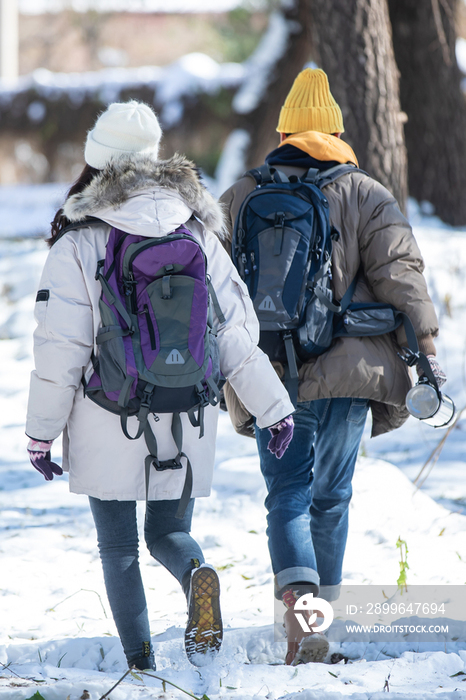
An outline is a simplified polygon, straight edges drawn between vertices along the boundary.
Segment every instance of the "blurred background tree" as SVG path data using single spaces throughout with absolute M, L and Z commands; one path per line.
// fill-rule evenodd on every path
M 393 32 L 393 44 L 400 75 L 401 106 L 408 116 L 405 128 L 405 135 L 408 154 L 409 192 L 417 200 L 430 202 L 441 219 L 453 225 L 464 225 L 466 221 L 466 111 L 465 97 L 461 84 L 463 77 L 458 67 L 455 52 L 459 4 L 456 0 L 387 0 Z
M 408 191 L 419 201 L 428 200 L 445 222 L 466 224 L 464 189 L 466 141 L 464 93 L 455 54 L 456 35 L 466 36 L 466 6 L 464 0 L 260 0 L 247 0 L 231 11 L 214 13 L 98 12 L 98 0 L 89 12 L 73 12 L 63 0 L 63 12 L 19 15 L 21 79 L 16 86 L 0 85 L 0 183 L 71 181 L 82 167 L 82 143 L 98 112 L 111 101 L 137 98 L 156 106 L 165 131 L 163 157 L 178 149 L 196 161 L 220 191 L 248 167 L 259 164 L 277 142 L 276 126 L 279 110 L 297 73 L 306 65 L 319 65 L 328 73 L 333 94 L 342 108 L 346 131 L 344 137 L 355 150 L 361 166 L 391 190 L 404 208 Z
M 403 131 L 404 115 L 401 110 L 399 97 L 398 74 L 392 43 L 391 29 L 386 0 L 308 0 L 316 62 L 328 73 L 332 93 L 342 109 L 345 127 L 344 138 L 353 148 L 359 160 L 359 166 L 384 185 L 395 195 L 402 209 L 405 209 L 407 194 L 407 159 Z

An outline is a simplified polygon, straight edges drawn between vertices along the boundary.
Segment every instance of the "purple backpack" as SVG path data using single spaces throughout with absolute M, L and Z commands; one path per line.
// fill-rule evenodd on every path
M 163 237 L 151 238 L 129 234 L 112 227 L 107 245 L 105 259 L 98 262 L 96 277 L 103 285 L 99 305 L 102 326 L 97 333 L 98 356 L 94 359 L 94 372 L 85 388 L 85 394 L 100 406 L 120 416 L 122 430 L 128 439 L 137 439 L 144 435 L 149 452 L 145 462 L 147 496 L 151 464 L 156 470 L 182 469 L 181 457 L 187 458 L 186 477 L 177 517 L 182 517 L 190 497 L 192 484 L 192 469 L 188 458 L 182 450 L 181 412 L 186 412 L 193 426 L 200 427 L 200 438 L 203 434 L 203 416 L 205 405 L 218 403 L 220 371 L 216 336 L 212 322 L 212 305 L 221 323 L 225 321 L 209 278 L 205 253 L 187 228 L 183 226 Z M 172 432 L 178 453 L 174 459 L 162 461 L 157 457 L 157 443 L 148 419 L 150 413 L 173 413 Z M 134 437 L 128 433 L 127 418 L 137 415 L 138 429 Z

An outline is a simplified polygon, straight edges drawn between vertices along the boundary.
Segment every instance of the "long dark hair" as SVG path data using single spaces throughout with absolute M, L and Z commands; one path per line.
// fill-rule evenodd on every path
M 82 192 L 86 187 L 100 171 L 86 164 L 78 178 L 68 191 L 65 202 L 72 195 Z M 56 213 L 54 218 L 51 223 L 51 237 L 46 241 L 51 248 L 62 230 L 71 223 L 67 217 L 63 213 L 63 208 L 60 208 Z

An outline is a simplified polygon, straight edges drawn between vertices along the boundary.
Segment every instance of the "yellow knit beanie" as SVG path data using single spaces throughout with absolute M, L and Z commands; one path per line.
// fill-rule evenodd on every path
M 297 76 L 281 110 L 278 125 L 276 130 L 282 133 L 289 134 L 307 131 L 316 131 L 331 134 L 344 131 L 343 119 L 340 108 L 331 94 L 326 73 L 320 69 L 313 69 L 307 68 Z

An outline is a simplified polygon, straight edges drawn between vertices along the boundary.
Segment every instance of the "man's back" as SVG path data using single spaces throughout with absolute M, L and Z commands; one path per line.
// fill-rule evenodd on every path
M 268 492 L 266 500 L 269 548 L 274 575 L 275 595 L 288 609 L 283 621 L 288 639 L 287 664 L 323 660 L 328 649 L 328 642 L 322 634 L 306 635 L 294 622 L 292 610 L 297 599 L 309 591 L 331 602 L 338 597 L 348 528 L 348 510 L 351 497 L 351 483 L 368 408 L 372 413 L 372 435 L 377 435 L 400 426 L 408 417 L 404 398 L 412 384 L 408 368 L 397 355 L 406 339 L 400 328 L 397 332 L 376 336 L 335 338 L 327 352 L 303 362 L 299 369 L 299 387 L 294 438 L 280 463 L 267 450 L 267 434 L 262 430 L 255 428 L 261 466 Z M 340 300 L 356 276 L 357 281 L 351 301 L 388 303 L 407 314 L 412 322 L 421 351 L 428 355 L 435 355 L 434 337 L 438 332 L 438 323 L 423 275 L 424 264 L 409 224 L 400 211 L 394 198 L 384 187 L 364 173 L 357 171 L 344 174 L 322 190 L 328 202 L 330 223 L 340 232 L 332 250 L 332 283 L 334 298 Z M 305 69 L 296 79 L 281 111 L 277 130 L 280 134 L 280 146 L 267 156 L 266 163 L 290 175 L 303 176 L 311 167 L 323 172 L 340 163 L 357 163 L 355 153 L 339 138 L 344 129 L 341 112 L 330 91 L 326 75 L 320 70 Z M 243 177 L 222 196 L 232 230 L 242 203 L 256 185 L 252 177 Z M 224 397 L 237 430 L 249 426 L 248 415 L 227 383 Z M 276 370 L 283 379 L 286 367 L 276 362 Z
M 359 278 L 352 301 L 389 303 L 410 316 L 423 353 L 434 354 L 432 337 L 438 333 L 437 317 L 427 292 L 422 257 L 408 222 L 401 213 L 393 196 L 380 184 L 362 172 L 349 172 L 322 189 L 329 203 L 330 222 L 340 234 L 333 246 L 332 284 L 335 298 L 341 299 L 357 274 Z M 378 337 L 336 339 L 328 352 L 303 364 L 300 369 L 299 401 L 355 396 L 370 399 L 373 410 L 373 436 L 400 426 L 409 417 L 403 402 L 411 384 L 408 371 L 397 355 L 406 340 L 402 329 L 397 333 L 398 343 L 391 334 Z M 347 160 L 357 161 L 349 146 L 334 136 L 311 131 L 288 137 L 265 161 L 288 175 L 303 176 L 311 166 L 323 171 Z M 241 205 L 247 195 L 254 190 L 256 183 L 250 176 L 242 178 L 225 192 L 222 198 L 232 230 Z

